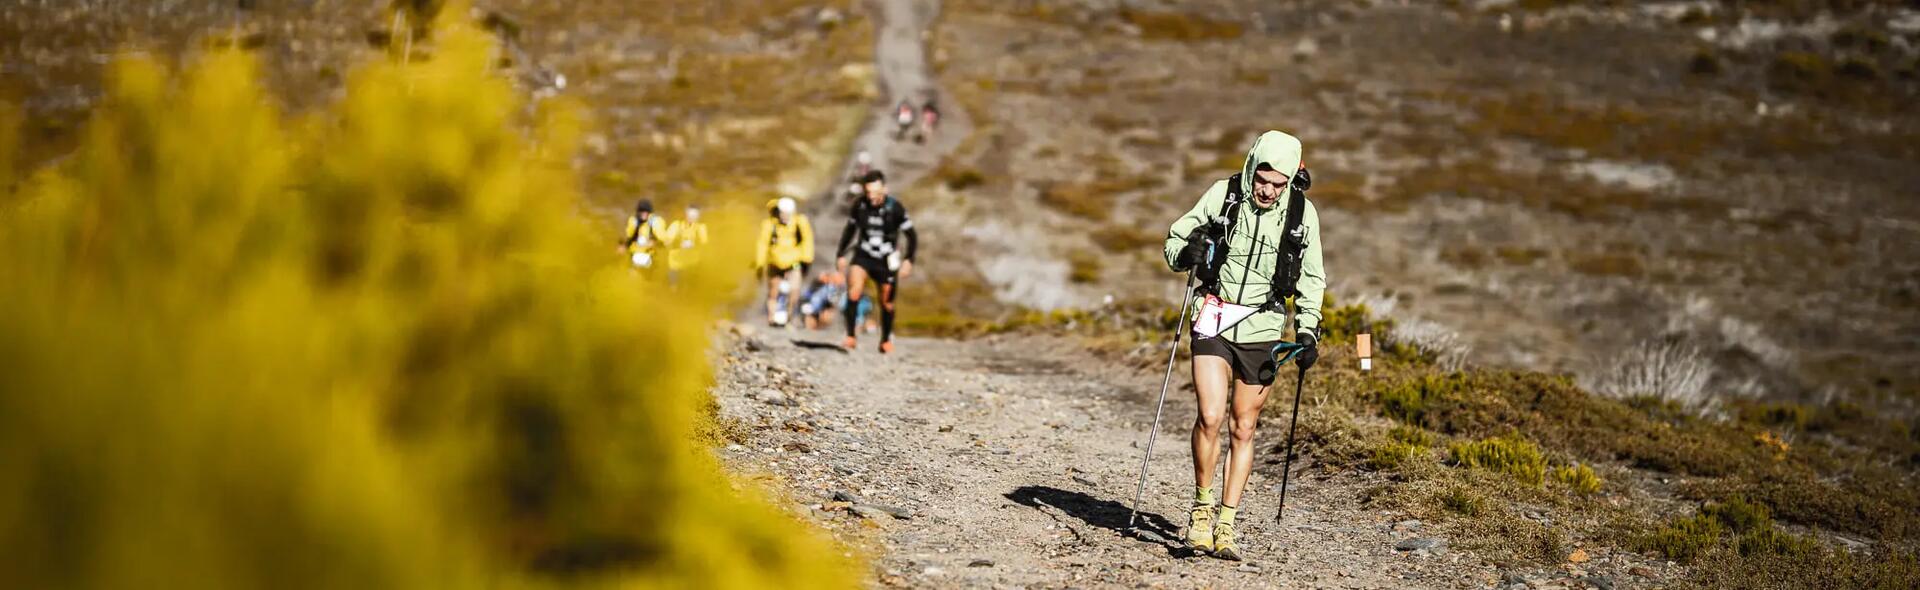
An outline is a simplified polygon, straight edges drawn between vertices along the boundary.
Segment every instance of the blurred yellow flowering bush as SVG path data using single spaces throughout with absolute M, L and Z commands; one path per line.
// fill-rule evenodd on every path
M 718 269 L 684 275 L 677 290 L 647 283 L 610 252 L 610 238 L 584 218 L 569 164 L 581 122 L 565 105 L 530 109 L 489 69 L 490 39 L 458 24 L 445 24 L 429 61 L 367 65 L 332 109 L 289 125 L 262 94 L 252 60 L 233 52 L 211 55 L 178 79 L 150 60 L 123 60 L 80 151 L 27 179 L 1 172 L 0 223 L 0 588 L 234 587 L 546 587 L 578 584 L 730 588 L 844 586 L 852 570 L 835 547 L 765 502 L 736 493 L 693 434 L 709 380 L 707 333 L 741 276 Z M 711 258 L 740 261 L 742 252 L 714 251 Z

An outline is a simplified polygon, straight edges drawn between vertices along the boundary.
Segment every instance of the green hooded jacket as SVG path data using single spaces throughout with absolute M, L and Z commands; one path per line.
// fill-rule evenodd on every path
M 1230 231 L 1227 258 L 1219 273 L 1221 298 L 1230 303 L 1257 307 L 1267 302 L 1278 260 L 1288 198 L 1283 195 L 1272 208 L 1262 208 L 1252 199 L 1254 171 L 1261 163 L 1290 174 L 1299 169 L 1302 155 L 1301 143 L 1296 137 L 1277 131 L 1269 131 L 1261 135 L 1252 148 L 1242 169 L 1240 194 L 1249 195 L 1234 227 Z M 1326 283 L 1317 213 L 1311 202 L 1303 200 L 1305 207 L 1300 220 L 1306 231 L 1306 246 L 1296 287 L 1300 294 L 1295 301 L 1295 330 L 1316 331 L 1322 317 L 1321 309 Z M 1216 181 L 1191 209 L 1170 225 L 1165 243 L 1165 257 L 1171 269 L 1191 232 L 1220 214 L 1228 192 L 1228 180 Z M 1262 343 L 1287 339 L 1285 316 L 1279 311 L 1257 312 L 1220 336 L 1236 344 Z

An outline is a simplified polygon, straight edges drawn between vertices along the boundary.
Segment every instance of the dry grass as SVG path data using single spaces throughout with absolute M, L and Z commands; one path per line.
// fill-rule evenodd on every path
M 1164 239 L 1163 232 L 1152 231 L 1130 225 L 1116 224 L 1107 224 L 1093 231 L 1089 236 L 1096 244 L 1109 253 L 1157 252 Z
M 1141 37 L 1146 39 L 1184 42 L 1232 40 L 1240 38 L 1244 32 L 1243 26 L 1237 22 L 1218 20 L 1203 16 L 1181 12 L 1163 12 L 1123 8 L 1118 12 L 1122 20 L 1138 28 Z
M 1591 391 L 1621 399 L 1650 396 L 1688 408 L 1703 409 L 1711 405 L 1715 399 L 1707 387 L 1714 373 L 1713 364 L 1697 350 L 1679 343 L 1659 341 L 1646 343 L 1629 348 L 1583 385 Z
M 1103 264 L 1102 258 L 1094 253 L 1082 250 L 1074 250 L 1068 254 L 1067 258 L 1069 265 L 1069 281 L 1075 284 L 1097 284 L 1101 279 Z

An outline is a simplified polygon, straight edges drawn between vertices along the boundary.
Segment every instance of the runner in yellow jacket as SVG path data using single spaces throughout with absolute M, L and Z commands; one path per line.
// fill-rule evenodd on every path
M 814 254 L 813 232 L 809 220 L 797 212 L 797 205 L 793 198 L 780 198 L 770 203 L 770 217 L 763 222 L 759 235 L 755 265 L 765 276 L 768 286 L 766 307 L 770 326 L 787 326 L 799 299 L 797 291 L 804 278 L 806 268 L 813 262 Z M 785 302 L 780 301 L 784 294 Z
M 709 237 L 707 225 L 700 220 L 700 210 L 696 205 L 690 204 L 685 208 L 685 217 L 668 225 L 667 235 L 669 243 L 668 266 L 669 271 L 676 274 L 696 264 L 699 260 L 699 251 L 707 244 Z
M 635 268 L 650 273 L 660 266 L 657 262 L 667 243 L 667 226 L 659 217 L 654 215 L 653 205 L 650 199 L 640 199 L 636 205 L 634 214 L 628 219 L 623 236 L 619 243 L 621 247 L 628 255 Z

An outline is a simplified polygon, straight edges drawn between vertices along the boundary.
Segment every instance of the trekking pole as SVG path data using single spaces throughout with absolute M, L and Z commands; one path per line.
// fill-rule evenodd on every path
M 1294 456 L 1295 434 L 1306 369 L 1305 365 L 1299 367 L 1296 383 L 1296 391 L 1292 407 L 1283 462 L 1283 478 L 1278 503 L 1279 507 L 1276 516 L 1276 523 L 1283 519 L 1287 489 L 1290 481 L 1291 463 Z M 1283 366 L 1304 351 L 1306 347 L 1299 342 L 1296 335 L 1296 342 L 1281 342 L 1275 345 L 1272 352 L 1276 362 L 1276 367 Z M 1290 301 L 1287 307 L 1289 322 L 1297 322 L 1295 303 Z
M 1177 359 L 1178 343 L 1184 330 L 1187 310 L 1195 288 L 1193 270 L 1189 270 L 1186 285 L 1169 352 L 1169 358 L 1163 384 L 1159 394 L 1153 424 L 1149 432 L 1149 438 L 1141 464 L 1136 492 L 1127 523 L 1127 534 L 1132 535 L 1135 531 L 1134 527 L 1147 478 L 1147 470 L 1154 445 L 1157 439 L 1158 426 L 1161 422 L 1164 404 L 1172 373 Z
M 1306 368 L 1302 367 L 1298 373 L 1298 378 L 1296 384 L 1296 392 L 1293 403 L 1288 432 L 1286 447 L 1286 453 L 1283 463 L 1283 480 L 1280 492 L 1279 507 L 1276 517 L 1276 523 L 1283 518 L 1287 489 L 1290 477 L 1291 464 L 1294 454 L 1295 433 Z

